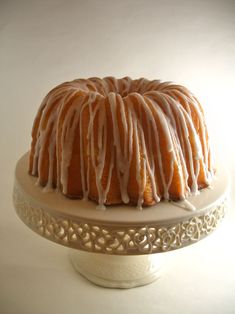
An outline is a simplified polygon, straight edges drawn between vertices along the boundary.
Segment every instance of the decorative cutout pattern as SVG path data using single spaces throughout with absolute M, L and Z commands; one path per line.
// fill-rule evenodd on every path
M 199 240 L 212 232 L 219 224 L 224 217 L 227 202 L 225 198 L 219 205 L 208 210 L 205 214 L 191 218 L 182 222 L 174 224 L 161 226 L 157 225 L 136 226 L 124 226 L 120 227 L 107 225 L 93 224 L 82 221 L 76 221 L 65 217 L 61 217 L 54 213 L 46 212 L 44 209 L 35 207 L 29 200 L 24 197 L 23 193 L 15 186 L 13 196 L 15 208 L 19 216 L 26 225 L 42 236 L 53 241 L 66 246 L 86 251 L 100 253 L 121 255 L 130 254 L 148 254 L 168 251 L 180 248 L 198 241 Z

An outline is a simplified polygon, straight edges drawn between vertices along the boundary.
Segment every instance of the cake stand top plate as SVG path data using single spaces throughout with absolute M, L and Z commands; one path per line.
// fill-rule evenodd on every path
M 196 209 L 195 211 L 191 211 L 184 208 L 180 207 L 180 203 L 165 202 L 161 202 L 154 206 L 144 207 L 142 211 L 133 206 L 120 205 L 114 206 L 107 206 L 105 210 L 97 209 L 97 205 L 95 202 L 91 201 L 69 199 L 56 190 L 48 192 L 44 192 L 42 187 L 36 185 L 37 180 L 38 179 L 28 174 L 28 152 L 18 162 L 16 168 L 16 182 L 24 191 L 32 199 L 41 207 L 45 208 L 49 212 L 56 212 L 63 216 L 76 218 L 80 220 L 84 220 L 88 222 L 101 222 L 109 224 L 139 224 L 159 223 L 159 224 L 179 221 L 201 214 L 214 204 L 218 202 L 221 197 L 223 198 L 228 188 L 228 177 L 226 173 L 223 169 L 217 170 L 216 178 L 213 183 L 213 187 L 201 191 L 199 195 L 189 197 L 188 200 Z
M 187 199 L 197 210 L 190 211 L 170 202 L 160 202 L 156 206 L 146 207 L 142 210 L 129 206 L 107 206 L 106 210 L 97 209 L 97 204 L 91 201 L 73 200 L 67 198 L 59 192 L 43 192 L 43 188 L 36 184 L 38 179 L 28 174 L 28 163 L 29 153 L 25 153 L 18 161 L 15 172 L 14 201 L 16 211 L 25 224 L 38 233 L 51 240 L 64 245 L 87 251 L 118 254 L 143 254 L 166 251 L 187 245 L 199 240 L 216 228 L 223 217 L 229 184 L 228 174 L 222 168 L 218 170 L 211 189 L 203 189 L 198 196 L 191 196 Z

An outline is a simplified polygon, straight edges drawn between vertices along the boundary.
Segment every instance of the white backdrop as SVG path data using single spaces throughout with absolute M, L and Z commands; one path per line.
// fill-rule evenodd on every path
M 0 90 L 1 94 L 0 111 L 0 170 L 1 211 L 0 228 L 1 253 L 0 268 L 0 313 L 66 313 L 118 313 L 152 313 L 156 311 L 160 313 L 232 313 L 235 308 L 235 300 L 232 292 L 235 288 L 234 256 L 232 244 L 233 234 L 230 229 L 235 223 L 232 209 L 223 226 L 211 237 L 192 247 L 175 253 L 175 259 L 164 278 L 149 286 L 128 291 L 106 290 L 93 286 L 74 273 L 67 261 L 66 250 L 40 238 L 31 232 L 19 221 L 14 212 L 11 200 L 14 167 L 17 159 L 29 148 L 32 123 L 37 109 L 42 99 L 51 88 L 64 81 L 82 77 L 112 75 L 118 77 L 129 75 L 133 78 L 143 77 L 154 79 L 170 80 L 186 86 L 195 93 L 205 108 L 216 159 L 225 160 L 231 176 L 235 173 L 234 161 L 235 153 L 234 137 L 235 129 L 234 115 L 235 55 L 235 0 L 175 1 L 133 0 L 119 1 L 51 0 L 45 1 L 27 0 L 0 0 Z M 204 258 L 210 249 L 210 257 Z

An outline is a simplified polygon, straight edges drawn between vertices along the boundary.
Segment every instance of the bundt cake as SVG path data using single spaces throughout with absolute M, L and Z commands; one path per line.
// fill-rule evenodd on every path
M 205 122 L 203 110 L 200 104 L 193 94 L 185 87 L 168 82 L 162 82 L 158 80 L 148 80 L 143 78 L 134 80 L 128 77 L 117 79 L 113 77 L 106 77 L 102 79 L 93 77 L 88 79 L 79 79 L 61 84 L 50 91 L 43 101 L 36 116 L 32 131 L 32 139 L 29 166 L 29 174 L 38 177 L 38 183 L 46 189 L 56 188 L 69 198 L 82 198 L 96 201 L 101 208 L 106 205 L 123 204 L 136 205 L 140 208 L 158 203 L 161 199 L 170 200 L 183 200 L 190 194 L 194 194 L 210 184 L 213 174 L 207 128 Z

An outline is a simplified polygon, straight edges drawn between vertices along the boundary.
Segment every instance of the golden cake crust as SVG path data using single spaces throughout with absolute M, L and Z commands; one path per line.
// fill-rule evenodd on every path
M 101 78 L 80 79 L 61 84 L 50 91 L 43 101 L 36 116 L 32 131 L 32 139 L 29 166 L 29 174 L 38 176 L 39 184 L 47 188 L 57 188 L 66 196 L 72 198 L 88 198 L 97 202 L 100 206 L 114 204 L 132 204 L 141 207 L 156 204 L 162 199 L 178 200 L 187 197 L 188 193 L 197 193 L 199 189 L 203 188 L 209 185 L 213 173 L 207 129 L 202 108 L 195 96 L 185 87 L 168 82 L 162 82 L 158 80 L 150 81 L 145 79 L 133 80 L 128 77 L 117 79 L 111 77 Z

